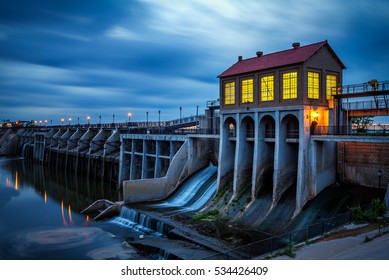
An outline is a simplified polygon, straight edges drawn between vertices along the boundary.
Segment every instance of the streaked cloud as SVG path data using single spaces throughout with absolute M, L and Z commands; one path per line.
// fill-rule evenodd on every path
M 238 56 L 251 57 L 259 50 L 268 53 L 290 48 L 292 43 L 296 41 L 307 44 L 327 39 L 348 68 L 344 75 L 344 83 L 355 83 L 374 78 L 387 80 L 389 75 L 388 60 L 389 37 L 385 36 L 389 27 L 389 4 L 384 0 L 371 1 L 363 0 L 353 3 L 343 0 L 296 1 L 288 0 L 263 1 L 259 0 L 236 1 L 226 0 L 167 1 L 147 0 L 132 1 L 122 0 L 82 0 L 53 0 L 14 0 L 0 2 L 0 92 L 2 99 L 0 107 L 0 119 L 28 119 L 43 118 L 57 120 L 64 116 L 84 118 L 83 115 L 101 116 L 108 120 L 114 114 L 125 120 L 128 111 L 133 112 L 132 120 L 143 120 L 147 111 L 153 119 L 159 110 L 163 112 L 162 117 L 166 119 L 178 117 L 178 107 L 182 107 L 185 114 L 194 114 L 197 106 L 204 109 L 206 101 L 218 98 L 218 74 L 235 62 Z

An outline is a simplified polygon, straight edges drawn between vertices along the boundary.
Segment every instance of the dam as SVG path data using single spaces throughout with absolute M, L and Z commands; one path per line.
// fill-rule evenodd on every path
M 101 180 L 119 192 L 119 200 L 125 205 L 142 205 L 139 212 L 123 206 L 115 222 L 135 228 L 141 232 L 166 235 L 166 229 L 173 232 L 172 225 L 162 224 L 158 218 L 181 213 L 216 213 L 228 223 L 249 226 L 274 234 L 283 232 L 315 198 L 337 182 L 349 182 L 377 189 L 389 183 L 389 140 L 387 126 L 370 125 L 362 128 L 353 125 L 351 119 L 357 116 L 387 116 L 389 112 L 389 81 L 371 81 L 355 85 L 343 86 L 342 79 L 345 66 L 326 41 L 304 46 L 294 42 L 291 49 L 269 54 L 258 52 L 255 57 L 246 59 L 238 56 L 238 61 L 218 76 L 220 83 L 219 99 L 207 102 L 207 109 L 204 114 L 172 121 L 113 124 L 91 124 L 68 126 L 44 126 L 4 128 L 0 129 L 0 153 L 6 155 L 18 155 L 58 170 L 67 170 L 71 173 Z M 159 211 L 163 214 L 150 219 L 143 211 Z M 276 219 L 280 225 L 273 224 Z

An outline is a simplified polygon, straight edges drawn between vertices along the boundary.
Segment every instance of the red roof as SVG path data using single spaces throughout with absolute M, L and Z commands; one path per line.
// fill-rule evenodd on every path
M 321 48 L 326 45 L 335 57 L 339 62 L 343 68 L 346 68 L 326 41 L 316 43 L 291 49 L 251 58 L 242 60 L 237 62 L 217 77 L 225 77 L 240 74 L 263 70 L 272 68 L 300 63 L 304 62 L 317 52 Z

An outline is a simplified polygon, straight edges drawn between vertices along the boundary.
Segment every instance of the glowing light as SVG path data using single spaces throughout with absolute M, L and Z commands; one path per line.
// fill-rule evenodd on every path
M 15 190 L 18 190 L 19 187 L 18 182 L 18 171 L 16 171 L 15 178 L 15 184 L 14 188 L 15 186 Z
M 225 84 L 224 91 L 224 104 L 228 105 L 229 104 L 235 104 L 235 82 L 228 82 Z
M 47 193 L 48 192 L 44 191 L 44 199 L 45 205 L 47 202 Z
M 11 187 L 12 186 L 11 181 L 7 176 L 6 181 L 5 183 L 7 187 Z
M 291 72 L 289 73 L 284 73 L 283 76 L 283 99 L 290 99 L 297 98 L 297 72 Z
M 316 111 L 313 115 L 315 121 L 318 121 L 319 115 L 320 114 Z
M 72 214 L 71 211 L 71 207 L 69 203 L 68 208 L 68 212 L 70 224 L 71 222 L 73 224 Z
M 241 81 L 241 91 L 242 99 L 242 103 L 249 103 L 253 102 L 253 79 L 246 79 Z
M 62 199 L 61 201 L 61 207 L 62 217 L 63 223 L 66 227 L 67 223 L 65 218 L 64 209 L 64 203 Z

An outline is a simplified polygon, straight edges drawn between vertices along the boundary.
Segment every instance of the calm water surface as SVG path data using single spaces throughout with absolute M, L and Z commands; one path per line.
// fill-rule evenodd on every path
M 138 259 L 143 258 L 136 249 L 123 242 L 126 238 L 135 238 L 139 234 L 127 228 L 109 222 L 95 222 L 86 215 L 78 214 L 97 199 L 106 198 L 114 201 L 118 200 L 118 194 L 114 187 L 87 178 L 83 178 L 62 171 L 50 169 L 39 164 L 34 164 L 21 158 L 15 159 L 4 158 L 0 157 L 0 259 Z

